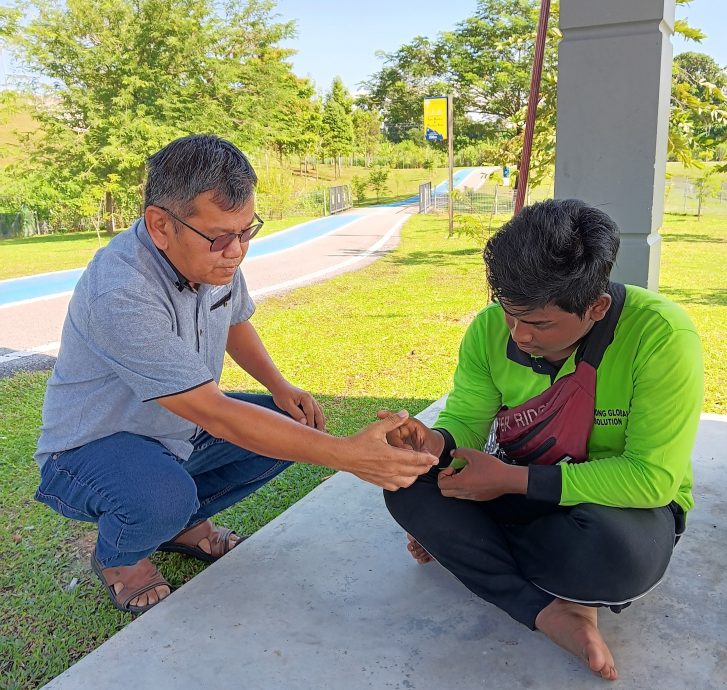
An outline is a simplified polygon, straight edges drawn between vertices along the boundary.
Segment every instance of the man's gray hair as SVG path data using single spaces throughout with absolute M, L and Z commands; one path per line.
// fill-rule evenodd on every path
M 235 145 L 215 135 L 201 134 L 184 137 L 173 141 L 147 159 L 147 177 L 144 196 L 144 209 L 151 205 L 166 207 L 182 215 L 191 215 L 195 213 L 194 199 L 203 192 L 212 190 L 214 203 L 223 211 L 238 211 L 253 195 L 258 178 L 249 160 Z

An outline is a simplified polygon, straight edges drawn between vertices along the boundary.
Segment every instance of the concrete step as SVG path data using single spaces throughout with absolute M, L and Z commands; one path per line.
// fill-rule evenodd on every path
M 45 687 L 59 690 L 245 688 L 271 690 L 344 689 L 457 690 L 523 688 L 570 690 L 604 689 L 605 682 L 591 675 L 579 661 L 476 597 L 436 563 L 418 567 L 405 549 L 405 536 L 387 513 L 379 489 L 340 472 L 172 595 L 167 601 L 135 620 L 99 648 Z M 727 688 L 727 575 L 727 417 L 704 415 L 694 455 L 697 507 L 690 513 L 688 532 L 678 546 L 663 584 L 621 614 L 601 613 L 601 628 L 614 654 L 621 677 L 616 686 L 622 690 L 716 690 Z M 431 423 L 440 401 L 420 415 Z

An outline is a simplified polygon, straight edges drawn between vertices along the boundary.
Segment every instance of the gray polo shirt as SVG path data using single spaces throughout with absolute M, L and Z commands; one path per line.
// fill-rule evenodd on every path
M 142 218 L 96 253 L 75 288 L 65 320 L 58 359 L 48 383 L 43 409 L 43 423 L 35 458 L 41 467 L 49 454 L 76 447 L 121 431 L 156 438 L 175 455 L 185 460 L 192 452 L 191 440 L 197 430 L 194 424 L 164 409 L 154 399 L 190 390 L 213 380 L 220 381 L 229 327 L 250 318 L 255 308 L 239 268 L 230 284 L 222 286 L 202 284 L 196 292 L 153 244 Z

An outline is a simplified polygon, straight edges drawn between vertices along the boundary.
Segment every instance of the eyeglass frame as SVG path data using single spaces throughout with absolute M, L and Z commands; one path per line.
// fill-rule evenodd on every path
M 254 217 L 257 222 L 242 231 L 238 233 L 225 233 L 216 237 L 211 238 L 177 216 L 173 212 L 166 208 L 161 206 L 156 207 L 164 211 L 175 220 L 205 239 L 210 243 L 210 252 L 219 252 L 223 251 L 233 242 L 235 237 L 242 243 L 250 241 L 260 230 L 264 226 L 264 222 L 255 211 Z M 213 249 L 215 242 L 225 238 L 232 238 L 219 249 Z M 243 239 L 243 237 L 246 233 L 250 234 Z

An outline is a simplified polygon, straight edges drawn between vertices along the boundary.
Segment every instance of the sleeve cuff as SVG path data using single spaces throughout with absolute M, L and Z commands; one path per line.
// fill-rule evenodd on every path
M 451 457 L 450 453 L 458 447 L 453 437 L 450 432 L 443 428 L 433 428 L 432 430 L 441 434 L 444 439 L 444 445 L 443 450 L 439 457 L 439 462 L 438 467 L 447 467 L 451 461 Z
M 561 500 L 562 486 L 561 466 L 557 465 L 528 465 L 528 485 L 526 497 L 530 500 L 535 500 L 543 502 L 559 504 Z

